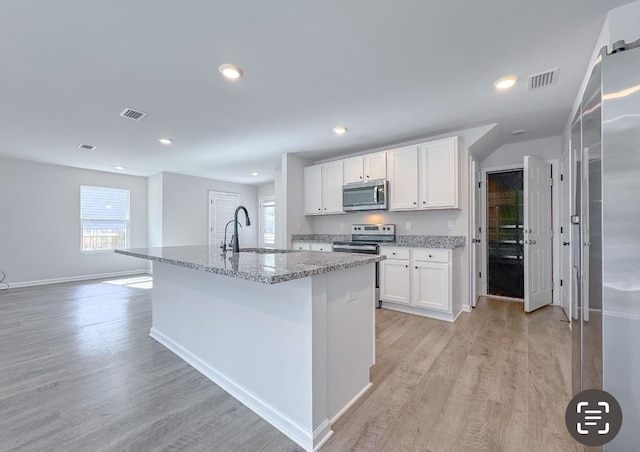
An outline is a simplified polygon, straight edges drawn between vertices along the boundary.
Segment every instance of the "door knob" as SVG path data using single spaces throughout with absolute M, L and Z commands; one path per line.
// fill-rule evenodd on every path
M 571 243 L 569 242 L 563 242 L 563 244 L 562 242 L 563 246 L 567 246 Z
M 531 244 L 536 244 L 536 241 L 535 240 L 531 240 L 530 243 Z

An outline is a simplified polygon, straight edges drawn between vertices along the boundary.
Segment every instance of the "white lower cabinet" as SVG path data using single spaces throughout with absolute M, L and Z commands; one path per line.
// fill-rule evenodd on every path
M 311 243 L 310 246 L 310 250 L 315 251 L 327 251 L 331 252 L 332 250 L 332 244 L 330 243 Z
M 410 275 L 409 260 L 386 259 L 380 263 L 380 277 L 379 281 L 380 289 L 380 299 L 386 301 L 390 301 L 403 304 L 410 304 Z
M 453 321 L 452 300 L 452 251 L 447 249 L 408 248 L 396 247 L 381 247 L 381 253 L 388 258 L 380 263 L 380 300 L 384 302 L 383 307 L 439 319 Z
M 302 242 L 293 242 L 292 245 L 292 249 L 297 250 L 310 250 L 311 248 L 310 249 L 311 244 L 310 243 Z
M 415 261 L 412 271 L 412 285 L 411 289 L 412 297 L 412 304 L 416 306 L 440 311 L 449 312 L 451 308 L 449 275 L 450 271 L 449 264 L 434 263 Z

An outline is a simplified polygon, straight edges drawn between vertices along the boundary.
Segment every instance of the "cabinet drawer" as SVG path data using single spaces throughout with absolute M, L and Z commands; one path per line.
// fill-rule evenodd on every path
M 413 256 L 414 260 L 419 261 L 433 262 L 446 263 L 450 263 L 450 254 L 448 250 L 440 249 L 413 249 Z
M 292 244 L 292 248 L 295 250 L 310 250 L 310 245 L 309 243 L 299 242 L 293 242 Z
M 310 250 L 313 251 L 320 251 L 331 252 L 332 250 L 332 244 L 328 243 L 311 243 L 310 246 Z
M 410 248 L 395 247 L 391 247 L 383 246 L 380 249 L 380 254 L 385 256 L 389 259 L 403 259 L 410 260 Z

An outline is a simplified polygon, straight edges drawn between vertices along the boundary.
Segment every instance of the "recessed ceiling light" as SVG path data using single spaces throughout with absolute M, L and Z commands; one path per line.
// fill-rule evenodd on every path
M 517 129 L 512 131 L 512 135 L 520 135 L 525 133 L 527 131 L 524 129 Z
M 253 176 L 257 176 L 260 174 L 257 172 L 252 172 L 251 175 Z
M 348 129 L 346 126 L 341 125 L 333 128 L 334 133 L 338 135 L 342 135 L 346 133 Z
M 125 168 L 121 166 L 115 166 L 113 167 L 117 170 L 122 170 Z
M 502 90 L 508 89 L 512 87 L 519 81 L 519 77 L 515 75 L 510 75 L 501 78 L 495 81 L 494 84 L 495 88 Z
M 163 144 L 168 145 L 172 144 L 174 142 L 170 139 L 166 138 L 159 138 L 158 141 Z
M 226 78 L 232 80 L 237 80 L 243 76 L 243 71 L 238 67 L 232 64 L 224 64 L 219 67 L 220 73 Z

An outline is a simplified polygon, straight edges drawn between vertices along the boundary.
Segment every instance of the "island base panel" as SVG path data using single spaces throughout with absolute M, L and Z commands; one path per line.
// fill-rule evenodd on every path
M 267 285 L 155 262 L 154 272 L 152 336 L 308 451 L 319 448 L 332 433 L 329 421 L 341 412 L 369 387 L 369 367 L 374 363 L 374 293 L 373 264 L 366 265 L 271 285 Z

